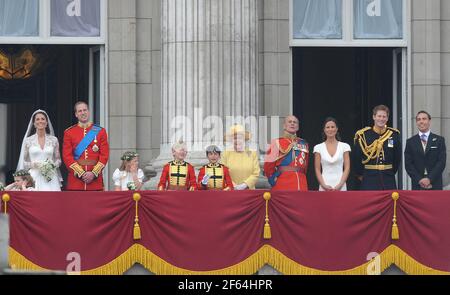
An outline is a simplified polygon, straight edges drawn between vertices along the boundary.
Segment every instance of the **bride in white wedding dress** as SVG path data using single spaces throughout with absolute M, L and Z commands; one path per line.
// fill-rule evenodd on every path
M 32 115 L 23 141 L 17 170 L 25 169 L 29 169 L 30 174 L 35 182 L 35 191 L 61 191 L 61 184 L 62 178 L 59 169 L 61 162 L 58 139 L 54 135 L 54 131 L 50 120 L 46 112 L 42 110 L 37 110 Z

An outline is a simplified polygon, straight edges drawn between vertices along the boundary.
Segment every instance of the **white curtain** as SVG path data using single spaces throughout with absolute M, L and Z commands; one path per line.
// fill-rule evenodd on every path
M 39 0 L 0 0 L 0 36 L 37 36 L 39 33 Z
M 73 1 L 51 0 L 51 35 L 54 36 L 90 37 L 100 36 L 100 0 L 71 0 Z
M 294 38 L 305 39 L 309 38 L 332 39 L 342 39 L 342 0 L 294 0 L 293 5 L 294 20 L 293 23 L 294 27 L 293 30 Z
M 403 11 L 402 0 L 354 0 L 354 39 L 401 39 L 403 34 L 402 26 L 403 16 Z

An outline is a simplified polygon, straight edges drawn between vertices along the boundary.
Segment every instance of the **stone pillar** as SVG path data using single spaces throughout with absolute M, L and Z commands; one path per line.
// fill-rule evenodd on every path
M 204 148 L 212 141 L 221 144 L 223 140 L 223 132 L 234 122 L 227 120 L 228 116 L 248 118 L 252 116 L 257 119 L 259 106 L 258 97 L 258 21 L 257 12 L 258 0 L 162 0 L 162 14 L 161 21 L 162 39 L 161 118 L 161 132 L 160 155 L 153 163 L 153 167 L 159 172 L 164 164 L 172 159 L 171 147 L 175 140 L 183 139 L 188 145 L 189 150 L 188 161 L 197 166 L 205 162 Z M 253 134 L 252 144 L 257 143 L 257 120 L 244 122 Z M 220 123 L 210 117 L 221 118 Z
M 8 266 L 8 258 L 9 238 L 9 225 L 8 216 L 5 214 L 0 213 L 0 275 Z
M 109 60 L 108 75 L 108 93 L 109 121 L 108 132 L 110 151 L 108 166 L 108 175 L 104 175 L 105 184 L 109 182 L 109 189 L 113 189 L 111 178 L 114 171 L 121 163 L 120 158 L 124 151 L 129 150 L 136 150 L 137 146 L 137 132 L 141 131 L 137 126 L 137 105 L 136 92 L 138 59 L 139 65 L 146 64 L 142 60 L 142 55 L 138 55 L 137 49 L 136 32 L 136 0 L 129 0 L 125 1 L 113 0 L 108 6 L 108 55 Z
M 443 136 L 448 140 L 450 133 L 449 129 L 445 128 L 450 121 L 450 107 L 448 95 L 449 94 L 450 74 L 449 68 L 450 64 L 450 48 L 448 35 L 449 31 L 450 7 L 448 1 L 412 1 L 412 87 L 412 109 L 411 120 L 412 131 L 410 135 L 417 133 L 415 116 L 419 110 L 426 110 L 431 114 L 432 120 L 431 131 Z M 450 188 L 450 160 L 447 156 L 447 167 L 443 174 L 444 187 Z M 450 148 L 447 142 L 447 154 L 449 154 Z

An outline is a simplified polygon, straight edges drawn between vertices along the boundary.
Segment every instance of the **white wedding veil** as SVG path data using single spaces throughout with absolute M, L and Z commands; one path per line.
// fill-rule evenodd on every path
M 47 129 L 48 127 L 50 133 L 45 132 L 50 135 L 55 136 L 54 130 L 49 116 L 48 115 L 44 110 L 38 109 L 32 114 L 25 134 L 22 143 L 21 150 L 19 160 L 17 167 L 17 171 L 25 168 L 24 166 L 25 142 L 28 137 L 34 134 L 30 134 L 33 130 L 34 126 L 33 118 L 38 113 L 46 114 L 45 115 L 47 119 Z M 59 167 L 55 170 L 57 170 L 58 179 L 61 181 L 63 180 L 62 177 Z

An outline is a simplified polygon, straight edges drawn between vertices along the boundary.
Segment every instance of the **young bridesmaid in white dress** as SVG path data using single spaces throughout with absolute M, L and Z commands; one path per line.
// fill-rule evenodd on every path
M 324 121 L 323 130 L 323 134 L 324 142 L 321 143 L 315 146 L 313 151 L 314 155 L 315 171 L 316 176 L 319 183 L 319 191 L 347 191 L 346 183 L 350 170 L 350 158 L 349 154 L 351 150 L 350 146 L 346 143 L 339 141 L 338 127 L 336 119 L 329 117 Z

